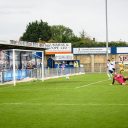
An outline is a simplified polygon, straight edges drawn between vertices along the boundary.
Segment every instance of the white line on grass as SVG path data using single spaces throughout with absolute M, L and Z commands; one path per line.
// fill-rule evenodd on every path
M 84 87 L 98 83 L 104 82 L 105 81 L 109 81 L 107 80 L 102 80 L 104 81 L 99 81 L 91 83 L 84 85 L 76 87 L 77 89 L 80 88 Z
M 128 106 L 128 104 L 94 104 L 92 103 L 90 104 L 90 103 L 89 104 L 51 104 L 51 105 L 56 105 L 56 106 Z M 50 104 L 49 104 L 50 105 Z
M 113 104 L 115 103 L 111 104 L 102 104 L 94 103 L 80 104 L 66 103 L 26 103 L 20 102 L 22 103 L 18 102 L 20 103 L 0 103 L 0 105 L 23 105 L 28 106 L 26 105 L 35 106 L 33 105 L 38 106 L 43 105 L 43 106 L 47 105 L 45 106 L 128 106 L 128 104 L 118 103 L 120 104 Z

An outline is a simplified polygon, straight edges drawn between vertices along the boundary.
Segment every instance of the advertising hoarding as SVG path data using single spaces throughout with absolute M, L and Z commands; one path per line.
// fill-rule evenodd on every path
M 71 48 L 71 43 L 45 43 L 45 46 L 48 50 L 45 51 L 46 56 L 48 54 L 67 54 L 71 53 L 72 49 Z
M 98 47 L 96 48 L 73 48 L 73 54 L 106 54 L 106 47 L 102 48 L 104 47 Z M 108 53 L 110 53 L 110 48 L 108 48 Z

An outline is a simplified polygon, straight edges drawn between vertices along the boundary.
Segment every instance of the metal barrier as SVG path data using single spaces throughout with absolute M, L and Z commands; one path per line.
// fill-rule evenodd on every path
M 61 68 L 44 68 L 44 78 L 64 76 L 65 75 L 71 75 L 79 73 L 85 73 L 85 69 L 84 68 L 80 68 L 81 67 L 77 68 L 65 68 L 64 70 Z M 36 68 L 34 69 L 28 69 L 16 70 L 16 80 L 20 80 L 19 81 L 24 79 L 27 78 L 34 78 L 41 79 L 42 77 L 42 72 L 41 68 Z M 1 71 L 0 74 L 0 83 L 4 83 L 6 82 L 13 81 L 13 71 L 11 70 L 3 70 L 5 71 Z
M 83 64 L 85 69 L 85 72 L 90 73 L 97 73 L 95 72 L 100 73 L 106 72 L 107 68 L 106 64 L 102 63 L 104 64 L 100 63 L 96 63 L 93 65 L 90 63 L 85 63 L 87 64 Z
M 63 68 L 44 68 L 44 78 L 58 77 L 63 76 L 69 74 L 67 75 L 71 75 L 79 73 L 105 73 L 107 71 L 107 67 L 105 63 L 96 63 L 93 65 L 90 63 L 86 63 L 88 64 L 83 64 L 83 67 L 73 68 L 65 68 L 63 71 Z M 42 77 L 42 69 L 40 68 L 37 68 L 33 69 L 28 69 L 16 70 L 16 79 L 18 80 L 22 80 L 26 78 L 34 78 L 41 79 Z M 0 83 L 4 83 L 10 81 L 14 80 L 13 79 L 13 74 L 12 70 L 5 69 L 7 70 L 1 70 L 0 73 Z M 118 65 L 116 65 L 116 66 L 116 70 L 118 73 L 119 69 Z

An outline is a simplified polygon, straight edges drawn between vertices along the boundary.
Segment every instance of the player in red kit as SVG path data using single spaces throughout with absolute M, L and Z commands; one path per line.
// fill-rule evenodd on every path
M 116 80 L 119 84 L 123 85 L 127 84 L 125 83 L 127 79 L 128 81 L 128 77 L 125 78 L 122 74 L 120 74 L 114 73 L 113 80 L 112 84 L 114 84 Z

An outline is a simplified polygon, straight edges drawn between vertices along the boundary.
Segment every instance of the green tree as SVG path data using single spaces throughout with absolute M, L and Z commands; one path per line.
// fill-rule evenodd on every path
M 80 36 L 78 42 L 74 43 L 73 42 L 73 46 L 78 47 L 95 47 L 96 45 L 96 43 L 94 39 L 91 39 L 88 35 L 87 37 L 87 33 L 83 30 L 84 31 L 80 32 Z
M 52 27 L 51 25 L 52 39 L 53 40 L 57 42 L 70 42 L 71 40 L 74 36 L 74 35 L 73 31 L 69 28 L 62 25 L 53 25 Z
M 109 42 L 109 44 L 110 48 L 112 46 L 120 47 L 118 46 L 127 46 L 126 42 L 119 41 L 115 42 L 116 41 L 113 41 Z
M 36 21 L 28 24 L 26 28 L 26 30 L 23 34 L 23 35 L 20 39 L 20 40 L 25 41 L 34 42 L 38 42 L 40 40 L 45 41 L 49 41 L 47 40 L 51 39 L 52 34 L 51 31 L 50 27 L 47 22 L 43 22 L 42 19 L 40 22 Z
M 81 39 L 90 38 L 88 37 L 87 36 L 87 35 L 85 31 L 83 29 L 81 33 L 80 31 L 80 37 Z

